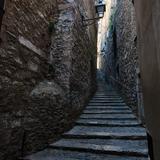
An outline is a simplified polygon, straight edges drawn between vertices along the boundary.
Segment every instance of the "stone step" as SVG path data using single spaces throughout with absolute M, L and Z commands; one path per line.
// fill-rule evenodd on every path
M 122 120 L 138 120 L 135 118 L 122 118 L 124 119 L 120 118 L 102 118 L 104 117 L 100 118 L 89 118 L 85 117 L 87 118 L 83 117 L 85 118 L 81 117 L 79 118 L 82 119 L 87 120 L 88 118 L 88 120 L 92 119 L 97 120 L 115 120 L 113 121 Z
M 140 140 L 133 140 L 117 139 L 97 139 L 99 138 L 95 139 L 82 139 L 84 138 L 80 139 L 71 138 L 65 139 L 67 138 L 62 138 L 62 139 L 54 143 L 51 144 L 53 145 L 57 143 L 62 142 L 62 144 L 65 140 L 65 142 L 76 143 L 88 144 L 103 145 L 120 146 L 124 148 L 132 148 L 133 150 L 137 148 L 138 149 L 147 149 L 147 146 L 148 144 L 146 139 Z
M 82 152 L 66 150 L 59 150 L 61 149 L 56 150 L 56 149 L 49 148 L 47 149 L 46 149 L 37 153 L 30 155 L 32 156 L 28 156 L 23 160 L 148 160 L 148 158 L 144 157 L 126 156 L 111 155 L 107 154 L 99 154 L 86 152 Z
M 106 98 L 97 98 L 93 97 L 91 100 L 99 101 L 102 100 L 102 101 L 105 100 L 114 100 L 112 101 L 117 100 L 124 100 L 121 98 L 110 98 L 112 97 Z
M 146 157 L 148 156 L 148 152 L 147 147 L 146 149 L 147 144 L 146 140 L 138 140 L 133 141 L 129 140 L 110 140 L 92 139 L 61 139 L 61 140 L 57 142 L 50 145 L 51 148 L 58 149 L 69 150 L 85 152 L 102 153 L 108 154 L 119 155 L 135 156 Z
M 109 89 L 109 91 L 105 89 L 106 90 L 97 90 L 96 94 L 112 94 L 110 93 L 114 94 L 112 93 L 116 94 L 115 93 L 117 94 L 117 91 L 115 90 L 110 91 Z
M 96 91 L 95 95 L 96 94 L 100 95 L 98 94 L 102 95 L 100 94 L 105 95 L 110 95 L 114 94 L 112 95 L 117 94 L 119 93 L 115 90 L 113 91 L 108 91 L 104 90 L 102 91 Z
M 115 103 L 118 104 L 116 103 L 125 104 L 123 100 L 91 100 L 88 102 L 93 103 Z
M 91 98 L 94 99 L 92 98 L 99 99 L 106 99 L 104 98 L 113 99 L 122 99 L 122 97 L 118 95 L 116 96 L 97 96 L 95 95 Z
M 112 96 L 116 95 L 118 96 L 120 95 L 116 92 L 107 92 L 99 93 L 101 92 L 96 92 L 95 95 L 114 95 Z
M 111 99 L 115 100 L 113 99 L 118 100 L 116 99 L 122 100 L 122 98 L 118 96 L 102 96 L 104 97 L 100 96 L 101 97 L 97 96 L 99 97 L 95 96 L 91 99 Z
M 82 112 L 85 114 L 132 114 L 132 111 L 128 110 L 89 110 L 87 109 Z
M 117 95 L 113 96 L 110 96 L 108 95 L 109 96 L 105 95 L 107 96 L 103 95 L 104 96 L 100 95 L 102 96 L 95 95 L 91 98 L 100 99 L 123 99 L 121 97 Z
M 107 127 L 109 126 L 114 127 L 112 126 L 117 127 L 117 126 L 120 127 L 128 127 L 126 126 L 130 127 L 137 126 L 141 124 L 135 120 L 104 120 L 88 119 L 80 119 L 78 120 L 77 120 L 76 124 L 79 125 L 94 126 L 107 126 Z
M 116 90 L 112 91 L 105 91 L 107 90 L 99 91 L 97 90 L 96 94 L 106 94 L 104 95 L 108 94 L 106 95 L 110 94 L 108 95 L 117 94 L 118 94 Z
M 95 96 L 90 100 L 124 100 L 120 97 L 112 97 L 114 96 L 108 97 L 95 97 Z
M 73 138 L 88 138 L 86 139 L 93 138 L 99 138 L 104 139 L 108 138 L 117 139 L 146 139 L 146 132 L 144 128 L 140 127 L 104 127 L 86 126 L 75 126 L 73 129 L 63 135 L 64 137 Z
M 119 96 L 95 96 L 92 98 L 99 99 L 121 99 L 121 97 Z
M 114 103 L 110 102 L 106 102 L 104 103 L 98 102 L 89 102 L 88 105 L 93 106 L 126 106 L 126 104 L 124 103 L 118 103 L 112 102 Z
M 96 97 L 94 96 L 101 97 L 101 96 L 104 97 L 102 96 L 107 97 L 120 97 L 120 95 L 116 93 L 117 94 L 111 94 L 113 95 L 106 93 L 108 94 L 103 93 L 105 94 L 99 94 L 97 93 L 93 96 Z
M 112 95 L 107 94 L 109 95 L 105 94 L 101 95 L 103 94 L 99 95 L 101 94 L 95 94 L 97 95 L 94 95 L 94 97 L 99 97 L 97 98 L 101 97 L 105 97 L 106 99 L 106 97 L 110 98 L 114 98 L 117 97 L 115 98 L 120 97 L 118 94 Z
M 111 98 L 113 99 L 109 98 L 102 99 L 98 99 L 94 98 L 96 99 L 91 99 L 90 102 L 117 102 L 115 103 L 120 102 L 118 103 L 125 102 L 121 99 L 117 99 L 119 98 L 115 99 Z
M 91 100 L 88 102 L 93 103 L 124 103 L 124 101 L 122 100 Z
M 106 118 L 110 119 L 108 118 L 115 119 L 127 119 L 125 118 L 130 119 L 136 119 L 136 117 L 132 114 L 81 114 L 80 118 L 95 118 L 108 119 Z
M 99 106 L 94 106 L 88 105 L 86 108 L 86 109 L 91 108 L 95 109 L 93 108 L 97 109 L 96 108 L 100 110 L 105 110 L 103 109 L 108 110 L 128 110 L 132 111 L 131 108 L 130 108 L 127 106 L 103 106 L 105 105 Z
M 87 110 L 92 109 L 105 110 L 132 110 L 127 106 L 117 106 L 119 107 L 115 106 L 87 106 L 86 108 Z
M 75 127 L 63 135 L 62 134 L 62 139 L 57 142 L 52 144 L 46 149 L 42 151 L 27 157 L 26 156 L 27 160 L 103 160 L 148 160 L 148 156 L 147 141 L 146 131 L 140 124 L 132 113 L 132 110 L 124 103 L 122 99 L 115 90 L 111 90 L 105 91 L 104 87 L 99 90 L 91 100 L 81 116 L 80 117 L 75 124 Z

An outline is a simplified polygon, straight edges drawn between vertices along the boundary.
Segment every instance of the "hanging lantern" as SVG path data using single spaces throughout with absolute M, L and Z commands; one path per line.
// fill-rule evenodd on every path
M 96 11 L 97 15 L 98 13 L 99 18 L 102 18 L 104 15 L 105 10 L 106 12 L 106 6 L 104 1 L 102 0 L 98 0 L 95 5 Z

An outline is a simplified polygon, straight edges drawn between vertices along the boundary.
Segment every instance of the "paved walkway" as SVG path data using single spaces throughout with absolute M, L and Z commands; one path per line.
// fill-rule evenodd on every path
M 77 121 L 75 127 L 71 130 L 63 135 L 61 140 L 55 143 L 51 144 L 48 148 L 43 151 L 36 153 L 26 158 L 29 160 L 148 160 L 148 153 L 146 135 L 145 129 L 140 125 L 136 118 L 132 113 L 131 109 L 126 105 L 118 94 L 113 90 L 109 89 L 106 91 L 103 85 L 99 85 L 98 90 L 95 95 L 90 101 L 83 113 Z

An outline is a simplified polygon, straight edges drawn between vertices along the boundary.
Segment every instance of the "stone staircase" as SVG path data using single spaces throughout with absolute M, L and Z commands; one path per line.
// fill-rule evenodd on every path
M 61 140 L 49 145 L 49 147 L 42 151 L 34 154 L 25 158 L 28 160 L 148 160 L 148 151 L 147 138 L 145 128 L 142 127 L 133 114 L 130 108 L 126 105 L 118 94 L 112 89 L 109 87 L 106 91 L 104 85 L 99 85 L 98 90 L 95 95 L 90 101 L 88 105 L 80 117 L 77 121 L 75 127 L 71 130 L 63 135 Z

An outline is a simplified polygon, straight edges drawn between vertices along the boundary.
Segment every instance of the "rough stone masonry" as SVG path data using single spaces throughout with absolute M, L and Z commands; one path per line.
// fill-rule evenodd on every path
M 59 135 L 72 126 L 73 120 L 77 117 L 90 96 L 95 91 L 96 63 L 96 24 L 88 27 L 83 25 L 81 17 L 90 18 L 94 17 L 94 5 L 93 0 L 76 1 L 72 0 L 68 1 L 64 0 L 34 0 L 26 1 L 14 0 L 12 1 L 6 0 L 5 13 L 3 18 L 1 35 L 2 41 L 0 45 L 0 142 L 0 156 L 2 160 L 13 160 L 20 156 L 27 154 L 46 147 L 49 143 L 54 141 Z
M 103 68 L 106 76 L 106 80 L 112 83 L 113 85 L 118 87 L 118 88 L 121 92 L 123 97 L 128 105 L 132 107 L 133 111 L 143 120 L 143 116 L 142 103 L 142 99 L 140 79 L 139 64 L 139 60 L 137 46 L 137 38 L 136 23 L 135 10 L 133 4 L 131 0 L 118 0 L 117 2 L 115 15 L 114 13 L 111 20 L 112 24 L 109 31 L 109 35 L 107 39 L 106 38 L 107 47 L 102 68 Z

